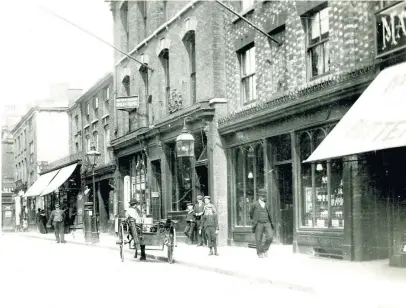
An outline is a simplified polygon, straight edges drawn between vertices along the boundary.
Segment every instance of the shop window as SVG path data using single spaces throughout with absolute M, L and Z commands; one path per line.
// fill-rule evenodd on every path
M 236 150 L 235 155 L 236 204 L 234 222 L 236 226 L 250 226 L 249 210 L 253 202 L 256 201 L 258 189 L 265 187 L 264 160 L 264 150 L 262 144 L 258 144 L 240 148 Z
M 131 198 L 134 198 L 140 201 L 146 214 L 149 215 L 150 213 L 150 203 L 147 199 L 146 192 L 148 188 L 146 179 L 147 177 L 147 165 L 146 158 L 143 154 L 138 154 L 131 160 L 130 167 L 130 176 Z
M 310 77 L 312 78 L 329 72 L 331 67 L 330 64 L 330 57 L 329 34 L 329 9 L 330 8 L 326 7 L 315 13 L 307 17 L 306 16 L 307 25 L 308 41 L 307 39 L 308 45 L 307 50 L 309 67 L 310 69 Z
M 302 163 L 300 167 L 301 197 L 301 227 L 326 228 L 332 227 L 335 228 L 340 228 L 344 226 L 343 213 L 343 166 L 341 158 L 333 160 L 325 161 L 314 163 Z M 306 160 L 315 149 L 319 146 L 330 130 L 328 127 L 310 131 L 302 132 L 299 137 L 300 157 L 300 161 Z
M 175 144 L 171 144 L 168 148 L 169 161 L 171 174 L 172 178 L 171 185 L 172 189 L 172 205 L 171 207 L 172 211 L 182 211 L 186 210 L 186 204 L 189 202 L 193 202 L 193 196 L 192 177 L 195 173 L 192 173 L 192 164 L 190 158 L 177 158 L 176 155 Z
M 251 45 L 239 52 L 240 67 L 241 83 L 241 98 L 243 103 L 247 103 L 251 102 L 256 99 L 256 80 L 255 69 L 256 71 L 255 62 L 255 45 Z

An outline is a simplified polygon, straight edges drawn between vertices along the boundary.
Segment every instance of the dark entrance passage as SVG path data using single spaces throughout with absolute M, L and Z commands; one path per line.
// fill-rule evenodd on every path
M 277 193 L 279 200 L 279 205 L 281 224 L 279 232 L 280 232 L 280 243 L 285 244 L 292 244 L 293 240 L 293 200 L 292 177 L 292 164 L 284 164 L 282 165 L 276 166 L 275 171 L 276 184 L 277 188 Z

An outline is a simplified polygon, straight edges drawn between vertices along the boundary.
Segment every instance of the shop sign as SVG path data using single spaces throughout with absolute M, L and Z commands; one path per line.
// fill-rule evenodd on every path
M 159 196 L 159 192 L 151 192 L 151 197 L 154 198 L 158 198 Z
M 388 8 L 377 13 L 375 17 L 376 31 L 376 56 L 381 57 L 399 50 L 406 48 L 406 3 L 403 2 L 396 5 Z
M 117 97 L 116 100 L 116 108 L 117 110 L 130 111 L 139 107 L 139 96 L 131 96 L 127 97 Z

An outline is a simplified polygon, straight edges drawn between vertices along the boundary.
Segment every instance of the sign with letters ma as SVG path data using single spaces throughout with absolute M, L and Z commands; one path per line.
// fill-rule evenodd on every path
M 406 48 L 406 2 L 402 2 L 398 4 L 390 7 L 377 13 L 375 17 L 376 23 L 376 56 L 380 57 L 402 49 Z

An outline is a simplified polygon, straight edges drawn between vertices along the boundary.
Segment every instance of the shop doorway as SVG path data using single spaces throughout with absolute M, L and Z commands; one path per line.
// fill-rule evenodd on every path
M 163 219 L 165 214 L 162 205 L 162 181 L 161 164 L 161 160 L 155 160 L 151 162 L 152 175 L 151 192 L 151 207 L 153 219 L 156 220 Z
M 280 244 L 291 245 L 293 242 L 294 221 L 293 208 L 293 185 L 291 139 L 290 133 L 283 135 L 271 138 L 270 143 L 270 152 L 271 178 L 272 187 L 271 200 L 277 227 L 277 237 Z
M 280 220 L 281 222 L 279 230 L 281 244 L 286 244 L 290 245 L 293 241 L 293 200 L 292 177 L 292 164 L 284 164 L 275 166 L 275 177 L 277 189 L 277 195 L 280 214 Z
M 205 163 L 200 165 L 196 164 L 196 182 L 195 186 L 196 192 L 196 196 L 200 195 L 204 196 L 209 195 L 208 178 L 208 168 L 207 163 Z

